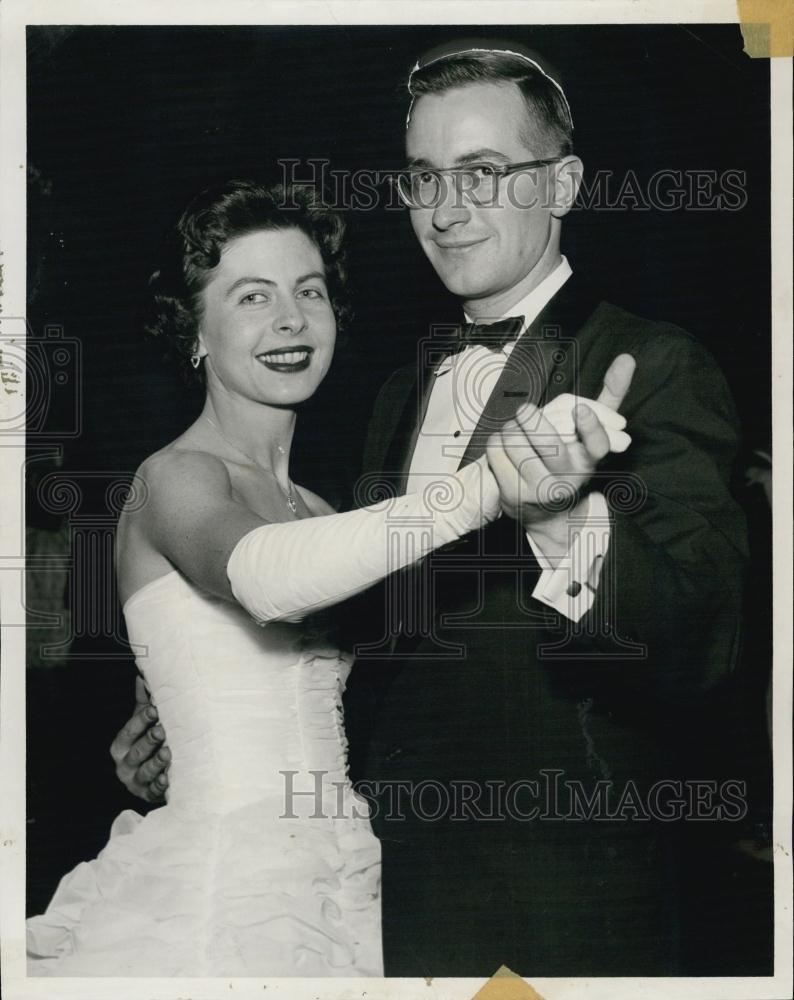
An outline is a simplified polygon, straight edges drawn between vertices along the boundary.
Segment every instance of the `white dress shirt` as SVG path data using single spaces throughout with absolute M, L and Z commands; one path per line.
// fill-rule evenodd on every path
M 427 406 L 410 464 L 407 492 L 423 491 L 433 476 L 443 476 L 456 471 L 496 384 L 515 345 L 513 340 L 497 352 L 481 345 L 471 345 L 459 353 L 446 358 L 437 367 Z M 553 566 L 536 544 L 528 530 L 527 539 L 542 570 L 532 596 L 576 622 L 592 607 L 601 566 L 610 538 L 608 510 L 603 494 L 594 492 L 589 495 L 586 509 L 580 521 L 571 521 L 570 546 L 565 556 Z M 526 329 L 573 273 L 567 260 L 563 255 L 559 264 L 548 276 L 504 316 L 488 317 L 488 322 L 495 322 L 508 316 L 523 315 Z

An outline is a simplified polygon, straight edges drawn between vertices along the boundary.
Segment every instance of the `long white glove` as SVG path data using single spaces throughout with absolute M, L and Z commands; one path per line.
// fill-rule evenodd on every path
M 266 524 L 251 531 L 238 541 L 227 564 L 227 574 L 235 599 L 261 624 L 300 618 L 356 595 L 389 574 L 418 561 L 430 551 L 496 519 L 500 514 L 499 490 L 484 457 L 452 475 L 440 476 L 425 491 L 392 498 L 354 511 L 284 523 Z

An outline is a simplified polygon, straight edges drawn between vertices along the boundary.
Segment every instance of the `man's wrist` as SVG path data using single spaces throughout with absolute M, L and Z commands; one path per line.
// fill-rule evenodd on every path
M 537 547 L 548 561 L 550 566 L 554 566 L 567 555 L 570 549 L 572 528 L 577 525 L 581 526 L 587 515 L 589 507 L 589 501 L 585 496 L 572 508 L 564 510 L 542 521 L 525 523 L 525 529 Z

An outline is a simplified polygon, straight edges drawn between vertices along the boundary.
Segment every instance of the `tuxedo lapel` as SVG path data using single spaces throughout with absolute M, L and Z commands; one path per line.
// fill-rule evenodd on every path
M 397 406 L 397 414 L 386 457 L 385 470 L 399 495 L 405 492 L 412 456 L 425 414 L 434 382 L 434 374 L 439 364 L 455 345 L 454 327 L 441 327 L 436 339 L 428 344 L 424 342 L 420 343 L 418 356 L 413 372 L 405 371 L 406 377 L 410 384 L 403 407 Z
M 460 468 L 478 459 L 484 452 L 489 436 L 513 416 L 521 405 L 527 402 L 540 406 L 563 392 L 574 391 L 578 380 L 578 356 L 576 341 L 577 334 L 599 302 L 582 279 L 572 275 L 518 340 L 488 400 L 460 464 Z
M 409 447 L 412 434 L 413 422 L 418 409 L 418 387 L 415 372 L 413 384 L 407 395 L 403 406 L 399 411 L 384 462 L 383 473 L 393 485 L 397 495 L 403 494 L 405 453 Z

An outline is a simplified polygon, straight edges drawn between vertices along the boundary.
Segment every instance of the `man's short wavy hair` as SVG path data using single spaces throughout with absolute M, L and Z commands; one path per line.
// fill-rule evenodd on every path
M 202 311 L 201 293 L 221 259 L 222 250 L 233 239 L 253 232 L 297 229 L 306 234 L 318 248 L 324 264 L 330 299 L 340 333 L 344 331 L 350 317 L 345 249 L 345 224 L 341 213 L 326 206 L 317 192 L 307 186 L 264 185 L 252 180 L 230 180 L 206 189 L 192 199 L 166 237 L 159 266 L 149 280 L 149 292 L 142 319 L 143 331 L 165 345 L 167 355 L 175 359 L 186 381 L 204 383 L 203 365 L 195 370 L 189 362 L 195 352 Z
M 408 120 L 415 104 L 423 95 L 443 93 L 451 89 L 478 83 L 515 84 L 523 97 L 527 110 L 527 119 L 520 131 L 522 141 L 538 155 L 552 154 L 566 156 L 573 152 L 573 124 L 569 104 L 561 86 L 533 59 L 521 53 L 501 49 L 471 48 L 438 56 L 414 68 L 408 80 L 408 88 L 411 99 Z

